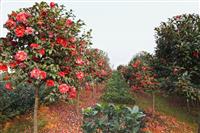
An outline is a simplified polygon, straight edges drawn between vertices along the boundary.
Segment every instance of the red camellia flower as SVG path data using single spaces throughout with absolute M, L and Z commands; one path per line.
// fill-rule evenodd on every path
M 181 19 L 181 15 L 178 15 L 175 17 L 177 21 Z
M 11 19 L 9 19 L 6 23 L 5 25 L 10 29 L 14 29 L 15 25 L 16 27 L 16 22 L 15 22 Z
M 74 22 L 70 19 L 67 19 L 66 22 L 67 27 L 71 27 L 73 23 Z
M 142 70 L 145 71 L 147 70 L 147 67 L 146 66 L 142 66 Z
M 68 44 L 66 39 L 58 37 L 56 40 L 56 42 L 64 47 L 67 47 Z
M 75 62 L 77 65 L 83 65 L 84 63 L 84 61 L 79 57 L 78 57 Z
M 134 64 L 131 65 L 135 68 L 136 68 L 140 65 L 141 61 L 137 59 L 134 63 Z
M 139 87 L 137 86 L 133 86 L 131 87 L 133 91 L 135 91 L 139 90 Z
M 12 84 L 9 82 L 8 81 L 5 85 L 5 88 L 8 90 L 12 90 Z
M 48 80 L 47 79 L 46 84 L 48 87 L 53 87 L 55 84 L 53 80 Z
M 45 79 L 46 77 L 46 72 L 44 71 L 39 70 L 41 69 L 35 68 L 30 72 L 30 76 L 31 78 L 40 79 Z
M 35 47 L 37 49 L 40 45 L 35 43 L 31 43 L 33 44 L 30 44 L 30 47 L 34 49 Z
M 39 50 L 38 49 L 38 53 L 42 55 L 46 54 L 45 53 L 45 49 L 43 48 Z
M 75 43 L 76 42 L 76 38 L 74 37 L 72 37 L 68 40 L 72 43 Z
M 0 64 L 0 71 L 8 71 L 8 69 L 7 65 Z
M 61 77 L 65 77 L 65 74 L 67 73 L 63 72 L 58 72 L 58 75 Z
M 71 87 L 66 84 L 61 84 L 61 86 L 60 84 L 58 88 L 60 92 L 60 93 L 64 94 L 68 92 L 69 92 L 70 88 Z
M 76 75 L 77 79 L 81 80 L 82 79 L 84 78 L 84 73 L 82 72 L 77 72 Z
M 16 19 L 18 22 L 26 22 L 27 20 L 27 16 L 28 16 L 25 12 L 21 12 L 17 14 Z
M 71 87 L 70 90 L 69 94 L 69 98 L 75 98 L 76 96 L 76 88 L 75 87 Z
M 193 57 L 199 58 L 199 52 L 197 51 L 193 51 L 192 53 Z
M 44 71 L 40 71 L 40 78 L 42 79 L 46 79 L 46 72 Z
M 25 28 L 21 26 L 19 26 L 15 29 L 15 33 L 17 37 L 23 37 L 25 33 Z
M 33 78 L 38 79 L 40 76 L 40 70 L 38 68 L 34 68 L 30 73 L 30 77 Z
M 28 35 L 31 34 L 33 34 L 34 30 L 32 27 L 26 27 L 25 33 Z
M 9 82 L 8 81 L 5 85 L 5 88 L 8 90 L 12 90 L 12 84 Z
M 89 83 L 87 82 L 86 81 L 85 86 L 86 91 L 90 91 L 91 89 L 91 87 Z
M 16 67 L 18 63 L 14 61 L 12 62 L 10 62 L 9 65 L 11 68 L 15 68 Z
M 27 59 L 27 53 L 23 51 L 18 51 L 15 56 L 15 59 L 19 61 L 23 61 Z
M 50 2 L 50 7 L 53 8 L 55 7 L 55 3 L 54 2 Z

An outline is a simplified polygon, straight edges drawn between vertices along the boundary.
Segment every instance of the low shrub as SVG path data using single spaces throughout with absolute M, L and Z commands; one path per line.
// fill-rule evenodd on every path
M 99 104 L 95 104 L 97 105 L 93 107 L 90 107 L 84 110 L 83 113 L 84 118 L 83 119 L 83 124 L 82 128 L 84 133 L 138 133 L 142 127 L 142 121 L 144 116 L 145 116 L 143 112 L 141 112 L 137 106 L 135 106 L 132 108 L 124 106 L 116 106 L 113 104 L 107 104 L 103 105 Z
M 33 87 L 26 85 L 21 85 L 17 88 L 11 91 L 4 88 L 4 83 L 1 83 L 0 86 L 0 123 L 4 122 L 4 121 L 14 117 L 17 115 L 25 113 L 25 112 L 33 107 L 34 103 L 34 91 Z M 40 89 L 40 94 L 41 102 L 43 102 L 44 104 L 45 99 L 44 99 L 47 90 L 43 89 Z

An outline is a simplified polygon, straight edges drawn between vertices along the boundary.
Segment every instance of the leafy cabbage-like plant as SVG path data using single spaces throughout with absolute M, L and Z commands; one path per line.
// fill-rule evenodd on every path
M 142 127 L 142 120 L 144 116 L 145 116 L 143 112 L 141 112 L 137 106 L 135 106 L 132 108 L 124 106 L 116 106 L 113 104 L 97 104 L 93 107 L 90 107 L 84 110 L 83 113 L 84 117 L 83 121 L 83 125 L 82 128 L 84 133 L 137 133 L 139 132 L 141 127 Z

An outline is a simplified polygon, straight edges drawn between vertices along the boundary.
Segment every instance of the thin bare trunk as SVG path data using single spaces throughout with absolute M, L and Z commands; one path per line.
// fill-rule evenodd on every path
M 78 90 L 77 99 L 77 104 L 76 111 L 79 116 L 79 108 L 80 96 L 80 92 Z
M 155 92 L 152 92 L 152 114 L 154 118 L 155 112 Z
M 38 133 L 38 120 L 37 119 L 38 111 L 39 97 L 38 89 L 40 88 L 36 87 L 35 90 L 35 99 L 34 112 L 34 133 Z

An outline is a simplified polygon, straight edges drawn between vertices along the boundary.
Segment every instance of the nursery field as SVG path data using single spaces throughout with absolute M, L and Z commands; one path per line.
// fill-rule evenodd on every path
M 159 26 L 155 28 L 155 41 L 157 45 L 153 54 L 143 51 L 137 53 L 133 53 L 132 58 L 127 64 L 121 64 L 115 69 L 111 67 L 107 53 L 97 48 L 92 48 L 92 37 L 91 30 L 86 30 L 86 24 L 75 16 L 71 10 L 66 10 L 65 6 L 55 3 L 39 2 L 28 8 L 22 8 L 9 14 L 8 19 L 4 25 L 8 32 L 6 37 L 0 37 L 0 133 L 200 133 L 200 18 L 198 14 L 187 14 L 177 15 L 170 18 L 165 22 L 161 22 Z

